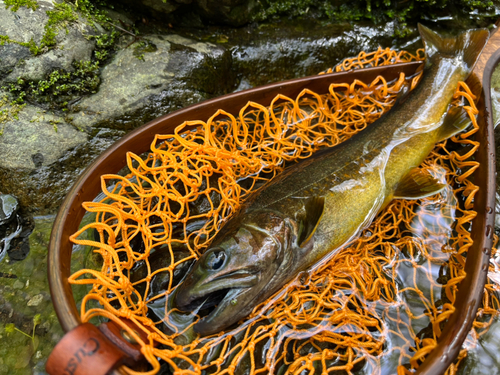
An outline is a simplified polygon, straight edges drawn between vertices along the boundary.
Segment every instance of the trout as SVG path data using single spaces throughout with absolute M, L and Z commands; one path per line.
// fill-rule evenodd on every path
M 211 306 L 215 308 L 194 325 L 194 330 L 202 335 L 214 334 L 229 327 L 243 318 L 301 272 L 311 268 L 321 260 L 338 251 L 371 223 L 375 216 L 392 200 L 397 198 L 418 199 L 439 193 L 445 186 L 429 173 L 419 168 L 436 143 L 452 136 L 465 129 L 471 122 L 463 107 L 449 106 L 458 84 L 468 77 L 490 34 L 485 28 L 467 31 L 454 38 L 445 38 L 419 24 L 419 29 L 426 51 L 425 72 L 420 84 L 408 97 L 371 125 L 342 144 L 319 152 L 309 158 L 290 167 L 254 195 L 215 237 L 211 246 L 194 265 L 176 291 L 175 303 L 182 312 Z

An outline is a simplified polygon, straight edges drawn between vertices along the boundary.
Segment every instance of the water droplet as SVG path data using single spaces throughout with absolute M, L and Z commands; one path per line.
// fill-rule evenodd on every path
M 485 234 L 487 238 L 491 239 L 493 235 L 493 227 L 491 225 L 487 225 L 486 228 Z
M 490 253 L 490 249 L 485 247 L 483 250 L 484 254 L 489 255 Z
M 442 354 L 441 360 L 442 362 L 446 362 L 448 358 L 448 357 L 445 353 L 443 356 Z
M 487 271 L 488 269 L 488 264 L 483 264 L 482 269 L 482 271 Z
M 493 208 L 491 207 L 486 207 L 486 212 L 489 214 L 493 213 Z

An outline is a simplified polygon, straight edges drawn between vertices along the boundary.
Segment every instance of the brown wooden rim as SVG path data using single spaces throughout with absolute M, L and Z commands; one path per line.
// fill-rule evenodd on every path
M 60 208 L 54 223 L 49 246 L 48 259 L 48 273 L 50 289 L 55 310 L 63 330 L 67 332 L 81 323 L 68 279 L 70 272 L 72 245 L 68 237 L 76 232 L 85 212 L 82 206 L 83 201 L 90 201 L 101 192 L 100 176 L 104 174 L 117 173 L 126 163 L 126 152 L 138 154 L 148 151 L 156 134 L 170 134 L 182 121 L 199 120 L 207 121 L 219 108 L 236 115 L 249 100 L 267 106 L 278 93 L 294 98 L 305 88 L 321 93 L 326 93 L 331 83 L 349 83 L 357 79 L 366 82 L 371 82 L 380 74 L 388 81 L 396 79 L 402 71 L 408 76 L 421 69 L 423 65 L 420 61 L 394 65 L 337 73 L 333 73 L 291 80 L 272 84 L 223 96 L 187 107 L 156 119 L 129 133 L 102 153 L 79 177 L 68 193 Z M 473 297 L 461 286 L 459 295 L 465 295 L 462 304 L 469 306 L 472 300 L 476 308 L 469 308 L 468 321 L 464 314 L 454 313 L 450 320 L 454 327 L 446 326 L 443 336 L 449 337 L 456 332 L 461 334 L 460 327 L 473 324 L 469 316 L 475 316 L 480 297 Z M 487 157 L 489 150 L 480 148 L 479 152 L 486 158 L 486 169 L 488 176 L 482 180 L 480 186 L 487 194 L 477 194 L 477 202 L 494 202 L 494 167 Z M 461 335 L 459 342 L 454 340 L 442 341 L 448 354 L 450 347 L 454 348 L 458 345 L 457 353 L 465 337 Z M 432 365 L 430 372 L 419 372 L 429 374 L 443 373 L 456 355 L 438 363 L 439 368 L 445 366 L 441 372 L 434 371 Z M 486 223 L 493 223 L 494 215 L 488 214 L 488 219 L 473 225 L 477 229 L 482 224 L 484 230 Z M 485 131 L 494 154 L 492 127 L 489 123 L 490 131 Z M 476 230 L 476 237 L 485 245 L 483 231 Z M 481 290 L 484 286 L 484 280 L 480 288 L 472 284 L 473 291 Z M 471 268 L 467 257 L 466 269 Z M 423 370 L 428 361 L 420 368 Z M 481 275 L 485 280 L 485 272 Z

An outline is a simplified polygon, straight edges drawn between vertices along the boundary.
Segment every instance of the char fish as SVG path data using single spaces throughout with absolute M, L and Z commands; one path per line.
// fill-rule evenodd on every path
M 328 255 L 334 253 L 370 224 L 374 217 L 394 198 L 418 199 L 438 193 L 444 186 L 427 172 L 417 168 L 432 150 L 436 143 L 458 133 L 470 124 L 470 119 L 462 108 L 449 106 L 458 83 L 467 78 L 490 34 L 485 28 L 467 31 L 454 38 L 445 38 L 419 24 L 419 30 L 426 49 L 426 65 L 424 75 L 418 87 L 401 103 L 367 128 L 340 145 L 320 152 L 305 160 L 290 167 L 253 196 L 216 236 L 211 246 L 194 265 L 176 292 L 175 299 L 177 307 L 184 311 L 196 309 L 204 302 L 203 308 L 216 306 L 210 313 L 195 324 L 194 329 L 202 335 L 210 335 L 225 329 L 248 315 L 256 305 L 264 301 L 302 271 L 310 268 Z

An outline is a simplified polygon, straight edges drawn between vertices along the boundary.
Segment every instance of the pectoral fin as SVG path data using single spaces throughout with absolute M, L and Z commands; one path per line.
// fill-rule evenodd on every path
M 298 243 L 300 247 L 303 247 L 310 239 L 316 230 L 321 219 L 323 215 L 325 206 L 325 197 L 312 197 L 307 200 L 305 206 L 305 214 L 303 218 L 299 223 L 300 228 L 299 230 Z
M 393 198 L 414 199 L 418 199 L 430 196 L 438 193 L 446 186 L 434 177 L 427 171 L 419 168 L 413 168 L 403 179 L 399 184 Z
M 439 129 L 438 141 L 442 141 L 460 132 L 468 127 L 471 122 L 471 120 L 467 112 L 461 107 L 452 106 L 449 110 L 446 115 L 443 123 Z

